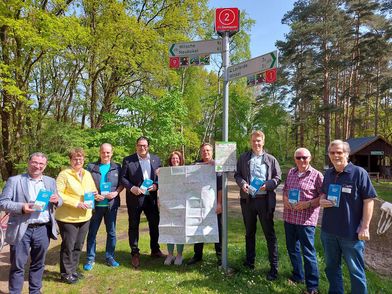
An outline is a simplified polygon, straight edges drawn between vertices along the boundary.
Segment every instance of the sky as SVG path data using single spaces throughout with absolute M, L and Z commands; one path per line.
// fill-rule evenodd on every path
M 289 32 L 289 27 L 280 23 L 284 15 L 293 8 L 294 0 L 276 0 L 272 1 L 262 0 L 209 0 L 209 7 L 214 8 L 237 8 L 241 11 L 245 10 L 249 17 L 256 22 L 251 31 L 251 42 L 250 40 L 251 58 L 256 57 L 272 51 L 276 50 L 275 43 L 278 40 L 284 40 L 284 34 Z

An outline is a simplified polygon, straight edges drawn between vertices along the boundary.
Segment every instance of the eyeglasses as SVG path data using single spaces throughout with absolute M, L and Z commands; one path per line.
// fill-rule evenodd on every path
M 40 163 L 35 161 L 31 161 L 30 164 L 34 166 L 38 166 L 41 167 L 46 166 L 46 163 Z
M 310 157 L 308 156 L 296 156 L 296 158 L 295 156 L 296 160 L 302 160 L 300 159 L 305 160 L 306 160 Z

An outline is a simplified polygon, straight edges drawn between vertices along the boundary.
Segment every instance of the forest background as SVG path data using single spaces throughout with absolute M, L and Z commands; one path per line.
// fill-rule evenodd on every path
M 123 157 L 134 152 L 135 139 L 142 135 L 150 137 L 150 150 L 165 159 L 171 151 L 176 149 L 184 152 L 188 164 L 198 158 L 198 148 L 202 142 L 220 141 L 222 137 L 222 64 L 220 56 L 212 58 L 210 67 L 189 67 L 171 71 L 168 65 L 168 48 L 171 43 L 219 38 L 213 30 L 214 9 L 208 8 L 208 0 L 27 0 L 5 0 L 0 2 L 0 81 L 1 101 L 0 182 L 25 169 L 28 154 L 38 150 L 49 154 L 48 174 L 55 176 L 68 162 L 67 151 L 72 147 L 84 147 L 87 153 L 87 161 L 96 160 L 100 143 L 108 142 L 115 146 L 115 160 L 121 162 Z M 351 137 L 381 135 L 388 141 L 392 141 L 392 3 L 388 0 L 299 0 L 284 16 L 281 22 L 291 27 L 284 39 L 275 41 L 280 57 L 277 83 L 248 88 L 244 78 L 230 83 L 229 126 L 229 141 L 236 141 L 238 154 L 249 148 L 249 135 L 253 129 L 262 129 L 266 135 L 266 149 L 283 164 L 291 164 L 293 151 L 300 145 L 309 148 L 314 156 L 314 164 L 321 169 L 326 163 L 326 145 L 334 138 L 347 139 Z M 249 33 L 254 23 L 245 11 L 241 11 L 241 29 L 230 41 L 231 64 L 250 59 Z

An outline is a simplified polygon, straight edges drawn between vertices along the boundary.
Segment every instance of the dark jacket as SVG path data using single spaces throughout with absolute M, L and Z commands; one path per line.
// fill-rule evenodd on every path
M 117 190 L 117 189 L 121 184 L 120 178 L 121 172 L 121 165 L 117 163 L 111 162 L 110 163 L 110 168 L 107 174 L 106 175 L 106 182 L 111 182 L 112 184 L 111 188 L 111 192 L 113 192 Z M 101 193 L 100 188 L 100 183 L 102 175 L 101 175 L 99 167 L 100 163 L 100 161 L 98 161 L 94 163 L 89 163 L 86 169 L 90 172 L 92 176 L 98 191 Z M 115 208 L 120 206 L 120 195 L 118 195 L 118 196 L 110 200 L 109 199 L 108 205 L 109 203 L 109 208 L 115 207 Z
M 127 206 L 132 205 L 138 205 L 142 206 L 145 200 L 153 205 L 157 205 L 157 191 L 151 191 L 149 196 L 144 195 L 136 196 L 129 190 L 134 186 L 140 187 L 144 180 L 142 171 L 137 154 L 135 153 L 131 155 L 124 158 L 123 161 L 121 173 L 121 181 L 123 185 L 126 189 L 126 196 Z M 158 185 L 158 179 L 155 173 L 156 169 L 161 168 L 161 161 L 157 156 L 150 153 L 151 176 L 150 179 L 153 180 L 154 184 Z
M 278 162 L 275 157 L 265 152 L 264 153 L 264 161 L 267 167 L 267 171 L 266 182 L 265 182 L 268 200 L 268 208 L 269 212 L 274 212 L 276 204 L 276 195 L 275 191 L 274 191 L 281 181 L 281 171 L 280 166 Z M 240 188 L 246 183 L 250 184 L 250 162 L 252 154 L 252 151 L 248 151 L 241 155 L 237 162 L 237 169 L 234 175 L 237 184 Z M 242 199 L 249 199 L 249 194 L 245 193 L 241 188 L 240 194 Z

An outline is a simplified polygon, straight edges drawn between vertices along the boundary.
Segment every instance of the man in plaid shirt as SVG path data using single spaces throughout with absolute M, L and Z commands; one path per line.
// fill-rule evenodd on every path
M 296 166 L 289 171 L 283 190 L 284 211 L 283 215 L 286 238 L 286 246 L 293 268 L 293 273 L 289 280 L 294 283 L 303 283 L 305 279 L 307 290 L 305 293 L 313 294 L 318 293 L 318 288 L 319 274 L 316 253 L 314 245 L 315 227 L 316 227 L 320 209 L 319 202 L 322 190 L 323 175 L 310 165 L 311 157 L 310 151 L 305 148 L 298 148 L 294 154 L 294 158 Z M 302 258 L 300 250 L 301 247 L 304 261 L 304 271 L 302 264 Z

